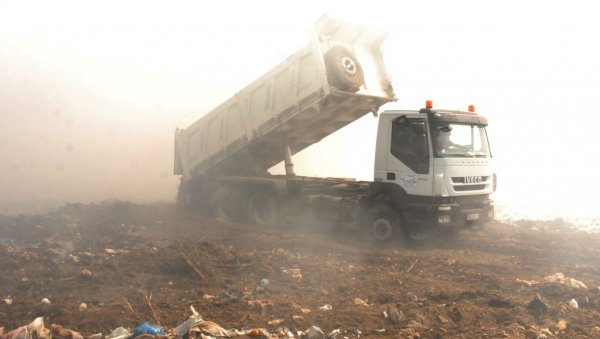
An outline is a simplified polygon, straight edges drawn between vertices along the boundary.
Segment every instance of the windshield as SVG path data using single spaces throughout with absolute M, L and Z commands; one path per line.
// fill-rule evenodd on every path
M 447 124 L 439 124 L 434 127 L 433 132 L 433 141 L 434 153 L 436 157 L 476 157 L 491 158 L 485 127 L 478 125 L 449 123 Z

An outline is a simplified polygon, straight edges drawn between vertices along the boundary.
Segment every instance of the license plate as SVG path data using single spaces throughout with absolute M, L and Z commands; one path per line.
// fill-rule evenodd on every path
M 467 220 L 469 221 L 474 220 L 478 220 L 480 216 L 479 215 L 478 213 L 474 213 L 472 214 L 467 214 Z

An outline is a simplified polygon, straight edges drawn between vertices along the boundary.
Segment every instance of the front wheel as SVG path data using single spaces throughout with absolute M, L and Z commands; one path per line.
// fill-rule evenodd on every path
M 390 240 L 401 228 L 401 216 L 393 209 L 386 205 L 378 205 L 369 210 L 366 220 L 366 228 L 371 238 L 377 242 L 383 243 Z

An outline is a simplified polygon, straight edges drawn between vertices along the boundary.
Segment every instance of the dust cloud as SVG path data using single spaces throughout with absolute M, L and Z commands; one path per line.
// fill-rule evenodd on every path
M 21 55 L 14 53 L 1 55 L 0 78 L 2 82 L 0 89 L 0 192 L 0 214 L 42 212 L 68 202 L 88 202 L 114 198 L 127 199 L 142 202 L 173 199 L 176 187 L 176 179 L 172 174 L 172 137 L 174 122 L 157 124 L 127 121 L 134 114 L 151 116 L 161 109 L 159 104 L 146 113 L 147 108 L 141 105 L 120 102 L 104 93 L 79 74 L 73 74 L 54 66 L 36 62 L 33 56 Z

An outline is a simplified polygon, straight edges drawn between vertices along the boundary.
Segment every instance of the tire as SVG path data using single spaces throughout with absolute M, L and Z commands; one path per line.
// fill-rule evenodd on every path
M 247 215 L 251 223 L 257 226 L 267 227 L 271 227 L 275 225 L 279 218 L 279 206 L 276 197 L 273 193 L 266 191 L 259 191 L 250 197 L 247 207 Z
M 360 64 L 354 55 L 346 48 L 339 46 L 335 46 L 325 53 L 324 60 L 331 79 L 332 85 L 343 91 L 347 91 L 356 92 L 364 82 L 364 73 Z
M 386 205 L 377 205 L 370 210 L 366 219 L 366 230 L 370 238 L 376 242 L 383 243 L 392 239 L 399 230 L 401 230 L 401 216 L 393 209 Z
M 236 220 L 239 212 L 239 200 L 237 192 L 231 188 L 225 187 L 219 187 L 216 191 L 213 197 L 212 202 L 212 206 L 215 217 L 223 219 L 227 221 L 232 221 Z

